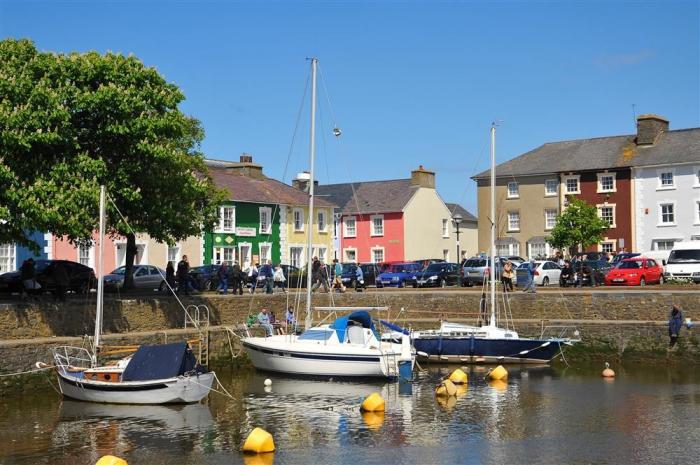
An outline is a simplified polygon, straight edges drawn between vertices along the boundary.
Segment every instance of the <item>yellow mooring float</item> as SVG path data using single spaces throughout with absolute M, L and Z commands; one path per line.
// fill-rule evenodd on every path
M 366 398 L 364 400 L 361 405 L 361 411 L 366 412 L 385 412 L 385 402 L 381 395 L 377 393 L 372 393 Z
M 501 365 L 500 365 L 495 368 L 489 372 L 489 376 L 491 380 L 506 380 L 508 376 L 508 371 Z
M 362 411 L 361 414 L 364 421 L 368 428 L 375 430 L 379 430 L 382 425 L 384 421 L 385 416 L 384 411 Z
M 96 465 L 128 465 L 126 460 L 125 462 L 125 460 L 115 456 L 109 455 L 108 455 L 101 457 L 96 463 Z
M 453 382 L 448 379 L 444 379 L 435 389 L 435 393 L 437 397 L 449 397 L 456 396 L 457 388 Z
M 274 441 L 271 434 L 261 428 L 257 427 L 251 431 L 243 446 L 243 452 L 257 454 L 262 453 L 273 452 L 275 449 Z
M 453 383 L 457 385 L 467 384 L 468 378 L 467 374 L 463 371 L 457 367 L 450 375 L 448 379 Z

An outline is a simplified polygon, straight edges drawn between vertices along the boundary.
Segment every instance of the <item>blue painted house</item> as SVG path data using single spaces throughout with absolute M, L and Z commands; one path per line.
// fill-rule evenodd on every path
M 51 258 L 51 235 L 36 231 L 30 234 L 30 238 L 37 242 L 40 247 L 40 253 L 37 255 L 29 248 L 15 244 L 0 244 L 0 273 L 3 273 L 19 269 L 24 260 L 29 258 L 40 259 L 44 259 Z

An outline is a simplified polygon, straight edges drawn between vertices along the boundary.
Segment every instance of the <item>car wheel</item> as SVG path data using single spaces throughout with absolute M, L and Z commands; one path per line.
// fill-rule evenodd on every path
M 546 275 L 543 279 L 542 284 L 542 286 L 548 286 L 549 284 L 549 279 Z
M 640 286 L 646 286 L 646 281 L 644 277 L 641 277 L 640 280 Z
M 162 281 L 159 286 L 159 292 L 164 293 L 165 293 L 168 291 L 168 287 L 166 282 L 164 281 Z
M 403 288 L 405 284 L 403 281 L 400 281 L 398 285 L 398 288 Z
M 417 288 L 418 286 L 418 284 L 417 283 L 413 283 L 412 286 L 413 288 Z
M 466 281 L 465 284 L 466 287 L 473 287 L 474 285 L 474 283 L 470 281 Z
M 447 287 L 447 283 L 445 279 L 443 278 L 440 282 L 440 286 L 441 288 L 445 288 Z

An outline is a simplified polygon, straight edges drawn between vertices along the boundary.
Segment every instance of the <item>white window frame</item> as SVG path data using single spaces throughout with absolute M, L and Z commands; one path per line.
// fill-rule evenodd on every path
M 383 247 L 375 246 L 370 249 L 370 257 L 371 263 L 382 263 L 386 261 L 385 248 Z M 382 260 L 380 261 L 376 261 L 375 258 L 375 251 L 381 251 L 382 256 Z
M 662 169 L 657 169 L 657 186 L 656 190 L 671 190 L 676 189 L 676 172 L 675 168 L 666 168 Z M 672 176 L 673 183 L 670 185 L 662 185 L 662 174 L 670 173 Z
M 294 232 L 303 232 L 305 225 L 305 219 L 304 210 L 301 208 L 294 208 L 292 214 L 292 225 Z M 299 227 L 297 227 L 297 215 L 299 215 Z
M 606 202 L 606 203 L 596 205 L 597 209 L 598 217 L 602 219 L 603 219 L 602 213 L 602 209 L 605 208 L 611 208 L 612 210 L 612 221 L 607 228 L 611 229 L 616 228 L 616 204 L 611 204 Z
M 598 244 L 598 251 L 600 252 L 604 252 L 611 253 L 616 251 L 617 240 L 610 240 L 606 239 L 602 241 Z M 609 245 L 610 246 L 610 250 L 605 250 L 605 245 Z
M 700 199 L 696 200 L 695 201 L 695 218 L 694 225 L 700 225 Z
M 563 189 L 566 195 L 580 194 L 581 192 L 581 188 L 580 175 L 567 175 L 562 177 L 562 179 Z M 575 179 L 577 183 L 577 190 L 575 191 L 569 191 L 567 182 L 571 179 Z
M 0 261 L 0 265 L 4 262 L 6 265 L 4 266 L 0 266 L 0 272 L 1 273 L 9 272 L 17 270 L 17 248 L 16 244 L 12 243 L 7 243 L 5 244 L 0 244 L 0 247 L 4 247 L 7 252 L 7 254 L 3 256 L 3 260 Z
M 237 244 L 236 248 L 238 252 L 239 264 L 242 269 L 246 269 L 253 264 L 253 247 L 251 242 L 241 242 Z M 242 253 L 242 247 L 248 247 L 249 256 L 247 257 Z M 247 262 L 246 257 L 248 260 Z
M 653 239 L 652 242 L 653 246 L 653 250 L 660 250 L 664 251 L 668 250 L 668 251 L 672 250 L 674 246 L 677 241 L 676 239 Z M 660 249 L 659 246 L 660 242 L 665 244 L 670 243 L 670 248 L 666 248 Z
M 357 248 L 352 247 L 348 247 L 343 249 L 343 261 L 358 263 L 359 263 L 358 258 L 358 253 Z M 348 255 L 348 252 L 352 252 L 354 255 L 354 259 L 350 259 Z
M 219 219 L 220 219 L 217 232 L 220 233 L 228 233 L 235 232 L 236 224 L 236 207 L 233 205 L 223 205 L 219 207 Z M 228 209 L 232 209 L 231 222 L 232 223 L 230 228 L 225 228 L 225 212 Z
M 516 181 L 512 181 L 507 183 L 507 198 L 510 199 L 516 199 L 520 197 L 519 194 L 519 183 Z M 511 186 L 515 186 L 515 193 L 511 193 Z
M 672 200 L 668 200 L 666 201 L 661 201 L 657 202 L 657 207 L 658 215 L 657 219 L 658 221 L 657 226 L 662 227 L 677 226 L 677 219 L 678 211 L 676 207 L 676 201 Z M 665 205 L 673 205 L 673 222 L 663 222 L 663 216 L 662 207 Z
M 312 256 L 317 256 L 319 260 L 323 263 L 328 263 L 328 247 L 323 245 L 315 246 Z
M 527 253 L 528 258 L 533 259 L 541 259 L 538 257 L 542 257 L 546 258 L 548 254 L 548 248 L 546 242 L 542 241 L 543 242 L 533 242 L 527 244 L 528 250 L 528 255 Z M 535 255 L 533 251 L 535 245 L 538 249 L 542 248 L 541 249 L 543 253 Z
M 173 266 L 177 266 L 177 263 L 180 261 L 182 248 L 180 244 L 176 243 L 175 245 L 171 247 L 170 245 L 166 244 L 165 256 L 165 260 L 166 266 L 169 261 L 170 251 L 172 249 L 176 249 L 175 258 L 173 261 Z
M 612 193 L 616 192 L 616 172 L 603 172 L 601 173 L 597 173 L 597 193 Z M 604 189 L 602 183 L 602 179 L 606 177 L 612 178 L 612 189 Z
M 507 214 L 507 231 L 510 232 L 516 232 L 520 231 L 521 227 L 520 221 L 521 219 L 519 210 L 514 210 L 512 211 L 508 211 Z M 515 228 L 511 227 L 511 214 L 517 214 L 517 228 Z
M 693 171 L 694 181 L 693 188 L 700 188 L 700 165 L 693 167 Z
M 300 245 L 289 245 L 289 251 L 290 265 L 295 266 L 298 268 L 302 268 L 304 265 L 304 261 L 305 253 L 304 255 L 305 248 Z M 294 261 L 294 255 L 291 251 L 298 248 L 299 252 L 298 262 L 296 264 Z
M 272 234 L 272 208 L 268 207 L 259 207 L 259 234 Z M 266 227 L 264 227 L 263 218 L 266 217 Z
M 76 262 L 77 262 L 94 269 L 95 267 L 95 255 L 94 253 L 95 249 L 94 244 L 90 245 L 78 245 L 76 248 Z M 87 263 L 81 263 L 81 251 L 85 249 L 87 247 Z
M 236 256 L 237 246 L 218 246 L 213 248 L 212 263 L 219 265 L 224 262 L 231 264 L 236 260 Z M 227 258 L 227 256 L 230 252 L 230 258 Z
M 546 179 L 544 183 L 545 197 L 553 197 L 558 195 L 558 184 L 559 184 L 557 179 Z M 547 189 L 547 183 L 552 183 L 554 186 L 554 192 L 549 192 Z
M 258 250 L 259 260 L 261 264 L 266 263 L 272 260 L 272 246 L 273 246 L 272 242 L 259 242 L 258 245 Z M 267 247 L 267 252 L 263 258 L 263 256 L 262 251 L 263 247 Z
M 357 218 L 354 216 L 343 217 L 343 237 L 351 238 L 352 237 L 357 237 Z M 348 224 L 349 220 L 353 222 L 353 231 L 351 232 L 349 231 Z
M 450 262 L 449 257 L 450 259 L 450 253 L 449 249 L 443 249 L 443 259 L 447 262 L 449 263 Z
M 318 210 L 317 213 L 316 217 L 317 215 L 318 232 L 321 233 L 327 233 L 328 231 L 328 215 L 326 210 Z
M 379 237 L 384 236 L 384 232 L 385 228 L 384 225 L 384 215 L 371 215 L 370 220 L 370 235 L 374 237 Z M 375 226 L 375 220 L 380 218 L 381 222 L 381 231 L 378 232 Z
M 444 238 L 448 238 L 450 237 L 449 224 L 449 219 L 443 218 L 442 221 L 442 237 Z
M 550 209 L 546 208 L 544 211 L 544 230 L 548 231 L 553 229 L 556 225 L 556 217 L 558 216 L 558 212 L 557 209 Z M 554 214 L 553 218 L 553 222 L 551 226 L 548 223 L 548 213 L 551 212 Z

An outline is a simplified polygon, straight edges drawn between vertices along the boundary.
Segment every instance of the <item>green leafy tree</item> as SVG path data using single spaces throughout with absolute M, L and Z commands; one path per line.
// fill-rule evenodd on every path
M 587 247 L 598 243 L 603 239 L 604 233 L 609 229 L 609 224 L 598 216 L 597 209 L 593 206 L 580 199 L 571 197 L 569 203 L 564 212 L 557 216 L 555 225 L 551 232 L 551 236 L 547 237 L 547 242 L 556 249 L 567 250 L 572 254 L 576 253 L 579 246 L 583 251 Z
M 31 243 L 24 231 L 36 229 L 67 236 L 70 241 L 86 240 L 98 225 L 97 204 L 99 185 L 104 184 L 114 204 L 108 203 L 108 233 L 126 237 L 127 288 L 131 286 L 133 261 L 137 251 L 135 233 L 146 233 L 157 240 L 169 243 L 194 235 L 218 222 L 218 206 L 224 197 L 209 178 L 200 147 L 203 131 L 198 121 L 183 114 L 178 107 L 185 97 L 176 86 L 167 82 L 155 69 L 147 67 L 135 57 L 92 52 L 63 55 L 38 52 L 29 40 L 5 40 L 0 43 L 0 109 L 0 182 L 10 182 L 11 192 L 0 193 L 0 217 L 6 221 L 0 227 L 0 240 L 13 240 L 26 244 Z

